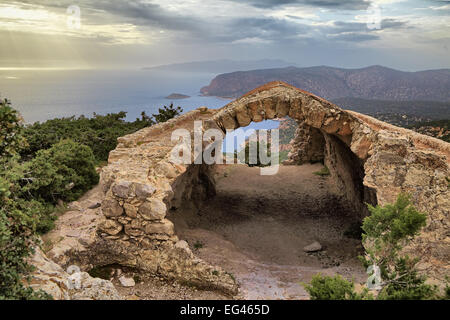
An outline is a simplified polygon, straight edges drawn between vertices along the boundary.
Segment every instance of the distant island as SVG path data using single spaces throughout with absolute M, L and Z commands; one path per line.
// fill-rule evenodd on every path
M 190 98 L 190 96 L 178 93 L 173 93 L 171 94 L 165 98 L 168 99 L 174 99 L 178 100 L 183 99 Z

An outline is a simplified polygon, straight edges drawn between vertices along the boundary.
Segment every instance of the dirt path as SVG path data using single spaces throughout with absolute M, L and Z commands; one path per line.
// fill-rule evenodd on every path
M 354 277 L 357 282 L 365 281 L 365 274 L 356 257 L 361 253 L 360 241 L 346 237 L 342 234 L 355 222 L 355 213 L 343 206 L 337 198 L 332 195 L 328 186 L 328 178 L 320 177 L 312 173 L 321 169 L 321 165 L 282 166 L 276 176 L 259 176 L 259 169 L 240 165 L 219 167 L 216 174 L 217 186 L 217 196 L 206 204 L 198 214 L 177 212 L 173 214 L 179 237 L 188 241 L 196 254 L 203 259 L 232 273 L 241 285 L 242 295 L 244 299 L 305 299 L 309 297 L 299 282 L 308 282 L 315 273 L 332 274 L 338 273 L 350 279 Z M 303 248 L 315 241 L 319 241 L 323 247 L 322 251 L 312 254 L 304 253 Z

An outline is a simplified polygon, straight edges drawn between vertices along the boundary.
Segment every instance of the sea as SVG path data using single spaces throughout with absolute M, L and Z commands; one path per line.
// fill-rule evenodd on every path
M 202 96 L 200 92 L 201 87 L 209 84 L 216 74 L 200 72 L 174 71 L 166 71 L 147 69 L 113 70 L 72 70 L 50 69 L 0 69 L 0 98 L 7 98 L 12 102 L 12 106 L 20 112 L 26 123 L 42 122 L 51 119 L 56 118 L 85 115 L 90 118 L 95 113 L 101 115 L 123 111 L 127 112 L 126 120 L 132 121 L 139 117 L 143 110 L 148 115 L 157 113 L 159 108 L 173 104 L 180 107 L 186 112 L 204 106 L 214 109 L 222 107 L 232 100 L 222 98 Z M 252 123 L 247 129 L 270 129 L 278 127 L 278 121 L 266 121 L 259 123 Z M 178 100 L 172 100 L 164 98 L 173 93 L 178 93 L 190 96 L 190 98 Z

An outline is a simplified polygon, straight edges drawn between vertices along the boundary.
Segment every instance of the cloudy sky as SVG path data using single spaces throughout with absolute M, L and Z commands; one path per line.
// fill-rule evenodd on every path
M 2 0 L 0 4 L 0 67 L 52 67 L 83 68 L 110 67 L 121 68 L 149 66 L 179 62 L 222 59 L 248 60 L 259 59 L 282 59 L 302 66 L 325 65 L 345 67 L 357 67 L 379 64 L 405 70 L 413 70 L 433 68 L 450 68 L 450 0 L 442 0 L 186 0 L 42 0 L 16 1 Z

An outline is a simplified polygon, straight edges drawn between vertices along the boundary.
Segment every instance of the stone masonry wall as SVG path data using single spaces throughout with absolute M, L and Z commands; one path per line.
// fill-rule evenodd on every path
M 351 202 L 361 204 L 369 200 L 383 205 L 394 200 L 399 192 L 410 192 L 415 206 L 428 214 L 428 225 L 409 250 L 421 258 L 421 266 L 440 279 L 449 272 L 449 222 L 450 196 L 448 180 L 449 173 L 450 144 L 389 125 L 359 114 L 343 110 L 327 101 L 281 82 L 274 82 L 256 89 L 218 110 L 198 109 L 164 123 L 147 128 L 121 138 L 116 149 L 110 153 L 108 166 L 103 169 L 101 180 L 104 196 L 101 204 L 102 220 L 98 227 L 96 240 L 77 259 L 93 265 L 106 265 L 115 263 L 130 266 L 168 278 L 203 287 L 215 288 L 230 294 L 237 293 L 237 284 L 226 272 L 219 267 L 209 265 L 196 257 L 190 250 L 188 244 L 175 234 L 173 224 L 166 216 L 168 209 L 179 206 L 181 202 L 190 201 L 195 205 L 214 193 L 214 183 L 210 177 L 207 166 L 195 165 L 180 165 L 171 163 L 169 154 L 178 141 L 171 141 L 171 134 L 174 129 L 186 128 L 192 135 L 194 121 L 202 121 L 205 128 L 234 129 L 267 119 L 281 118 L 287 115 L 301 123 L 305 132 L 322 133 L 323 140 L 306 135 L 306 141 L 313 141 L 314 150 L 318 150 L 316 142 L 324 143 L 324 156 L 336 183 L 336 188 Z

